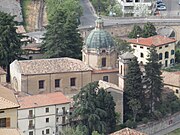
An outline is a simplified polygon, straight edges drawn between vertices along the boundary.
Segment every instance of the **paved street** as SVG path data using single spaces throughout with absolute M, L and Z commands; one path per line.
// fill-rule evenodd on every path
M 95 11 L 94 11 L 92 6 L 90 2 L 88 1 L 90 0 L 80 0 L 80 4 L 82 5 L 83 9 L 83 16 L 80 18 L 81 22 L 81 26 L 79 27 L 84 26 L 94 26 L 95 20 L 96 20 Z
M 180 9 L 179 0 L 164 0 L 162 1 L 166 4 L 167 10 L 166 11 L 162 11 L 160 12 L 162 16 L 168 16 L 166 17 L 175 16 L 180 16 Z

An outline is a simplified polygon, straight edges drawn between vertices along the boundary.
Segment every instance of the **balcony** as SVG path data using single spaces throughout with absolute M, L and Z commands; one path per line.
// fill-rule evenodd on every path
M 28 118 L 31 119 L 35 117 L 34 115 L 28 115 Z
M 56 112 L 56 115 L 59 116 L 63 116 L 68 114 L 68 112 L 66 111 L 60 111 Z

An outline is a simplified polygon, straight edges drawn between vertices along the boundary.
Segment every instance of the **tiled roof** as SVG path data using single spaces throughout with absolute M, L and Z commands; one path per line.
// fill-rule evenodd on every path
M 100 79 L 98 83 L 100 88 L 104 88 L 105 89 L 109 88 L 113 88 L 117 90 L 121 90 L 120 89 L 117 85 L 104 81 L 101 80 Z
M 174 39 L 159 35 L 156 35 L 148 38 L 144 38 L 132 39 L 128 40 L 128 42 L 139 45 L 152 46 L 152 45 L 157 46 L 159 46 L 175 42 L 177 41 Z
M 110 73 L 119 72 L 119 69 L 112 69 L 100 70 L 95 70 L 94 68 L 93 73 Z
M 67 98 L 60 92 L 54 92 L 52 93 L 42 94 L 30 96 L 18 97 L 18 102 L 19 100 L 20 107 L 19 109 L 33 108 L 36 107 L 48 106 L 53 105 L 64 104 L 72 102 Z
M 17 61 L 18 64 L 22 74 L 39 74 L 54 73 L 69 72 L 84 71 L 88 71 L 93 70 L 90 67 L 81 61 L 77 59 L 69 58 L 65 57 L 63 58 L 59 58 L 45 59 L 27 60 Z
M 0 75 L 5 74 L 7 73 L 4 71 L 5 70 L 0 67 Z
M 19 107 L 19 105 L 13 91 L 1 85 L 0 86 L 0 109 L 5 109 Z
M 179 87 L 180 87 L 180 71 L 176 72 L 169 72 L 163 71 L 162 74 L 163 79 L 164 83 L 165 84 L 174 86 Z
M 17 129 L 9 128 L 0 128 L 0 135 L 24 135 L 20 133 Z
M 146 135 L 148 134 L 142 133 L 133 129 L 127 128 L 125 128 L 121 130 L 113 133 L 109 135 Z

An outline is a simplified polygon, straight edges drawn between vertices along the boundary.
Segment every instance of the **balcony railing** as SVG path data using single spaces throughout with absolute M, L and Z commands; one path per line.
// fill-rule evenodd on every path
M 34 115 L 28 115 L 28 118 L 31 119 L 35 117 Z
M 34 129 L 36 127 L 34 125 L 30 125 L 29 124 L 28 129 Z

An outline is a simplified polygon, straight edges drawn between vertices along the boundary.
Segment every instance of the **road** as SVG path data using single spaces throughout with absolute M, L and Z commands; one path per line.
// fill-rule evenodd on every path
M 83 26 L 81 27 L 86 26 L 94 26 L 95 21 L 96 19 L 96 15 L 94 10 L 90 2 L 88 1 L 90 0 L 80 0 L 80 3 L 83 8 L 83 15 L 80 19 L 81 23 L 80 27 Z
M 179 0 L 163 0 L 164 4 L 165 3 L 167 10 L 166 11 L 162 11 L 159 13 L 163 16 L 168 16 L 166 17 L 175 16 L 180 16 L 180 9 Z

